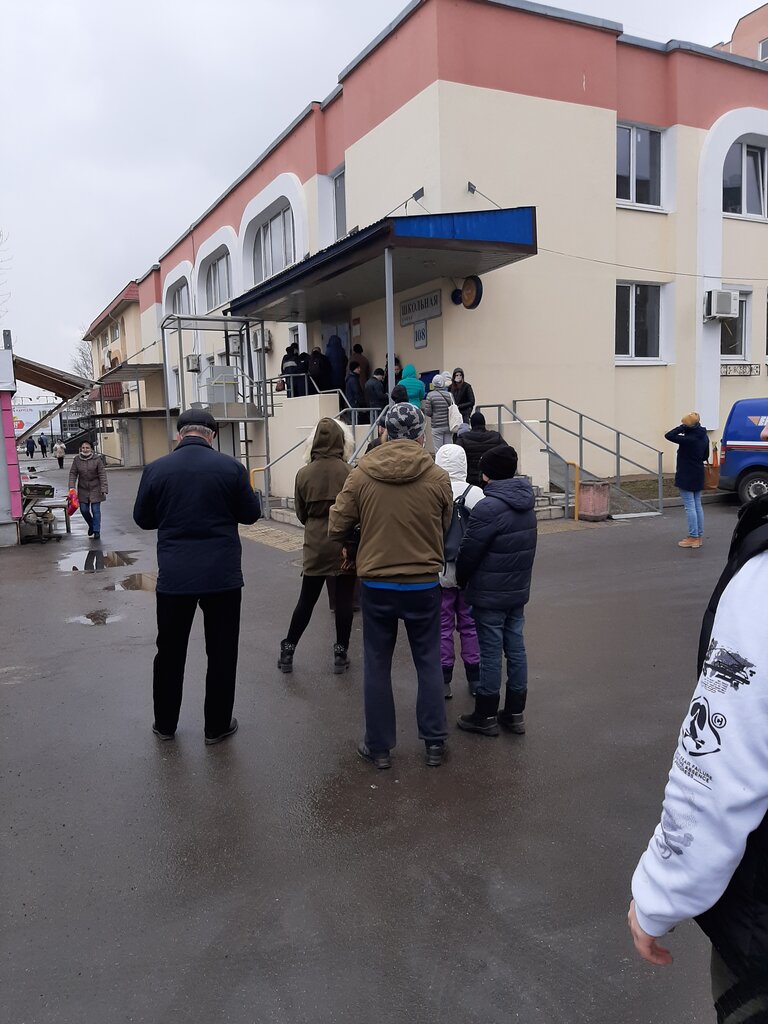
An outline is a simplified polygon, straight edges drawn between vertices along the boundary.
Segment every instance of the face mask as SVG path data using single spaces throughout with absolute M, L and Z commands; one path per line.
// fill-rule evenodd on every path
M 93 451 L 91 451 L 85 452 L 81 450 L 79 453 L 80 457 L 81 458 L 85 460 L 92 458 L 93 454 Z

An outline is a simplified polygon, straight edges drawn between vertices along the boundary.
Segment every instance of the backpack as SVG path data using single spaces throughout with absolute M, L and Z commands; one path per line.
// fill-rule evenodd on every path
M 444 560 L 446 564 L 456 560 L 466 531 L 471 513 L 466 507 L 466 497 L 472 485 L 468 484 L 466 490 L 453 502 L 452 519 L 444 538 Z

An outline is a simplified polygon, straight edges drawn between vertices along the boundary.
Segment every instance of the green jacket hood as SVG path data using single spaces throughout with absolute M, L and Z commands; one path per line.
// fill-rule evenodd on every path
M 408 363 L 403 367 L 402 378 L 417 378 L 416 370 L 414 364 Z
M 381 445 L 365 455 L 358 464 L 358 468 L 368 476 L 382 482 L 394 484 L 405 484 L 415 481 L 434 466 L 434 460 L 417 441 L 399 439 L 390 441 Z

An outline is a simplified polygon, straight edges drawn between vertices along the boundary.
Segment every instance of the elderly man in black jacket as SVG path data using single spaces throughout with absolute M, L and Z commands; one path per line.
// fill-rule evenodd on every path
M 458 724 L 461 729 L 489 736 L 498 736 L 500 723 L 515 733 L 525 733 L 524 715 L 527 692 L 527 659 L 523 636 L 524 619 L 523 608 L 528 601 L 537 537 L 534 493 L 527 479 L 516 476 L 518 458 L 513 447 L 502 445 L 485 453 L 480 466 L 485 495 L 474 507 L 457 559 L 456 575 L 459 588 L 466 588 L 465 596 L 474 616 L 481 657 L 480 677 L 473 713 L 460 716 Z M 497 715 L 500 700 L 502 653 L 507 657 L 506 697 L 504 710 Z
M 465 449 L 467 457 L 467 482 L 482 487 L 482 482 L 480 474 L 480 463 L 482 456 L 493 448 L 506 443 L 498 431 L 486 429 L 486 421 L 483 413 L 476 411 L 470 416 L 470 430 L 459 434 L 456 439 L 456 443 Z
M 242 582 L 239 523 L 252 524 L 262 515 L 259 499 L 250 487 L 246 470 L 240 462 L 211 448 L 218 429 L 214 419 L 207 411 L 194 409 L 182 413 L 177 422 L 179 443 L 174 452 L 148 465 L 143 472 L 133 512 L 135 523 L 144 530 L 158 529 L 157 646 L 153 675 L 154 718 L 153 733 L 164 741 L 174 738 L 180 712 L 188 638 L 198 603 L 203 610 L 207 663 L 205 713 L 205 744 L 216 744 L 237 731 L 237 720 L 232 717 L 237 665 Z

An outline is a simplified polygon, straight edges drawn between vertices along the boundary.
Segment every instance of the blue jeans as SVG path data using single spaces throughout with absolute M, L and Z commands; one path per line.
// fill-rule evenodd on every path
M 100 502 L 80 502 L 80 511 L 90 530 L 95 533 L 100 533 L 101 520 L 100 507 Z
M 687 517 L 688 527 L 688 535 L 691 537 L 702 537 L 704 521 L 703 516 L 703 510 L 701 500 L 701 491 L 692 491 L 680 490 L 680 494 L 683 501 Z
M 480 680 L 477 693 L 488 696 L 500 694 L 502 671 L 502 652 L 507 658 L 507 691 L 523 695 L 527 690 L 527 659 L 523 636 L 524 622 L 523 607 L 519 606 L 511 609 L 499 610 L 477 607 L 472 607 L 480 649 Z

